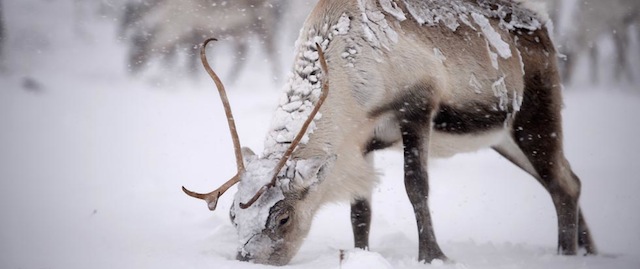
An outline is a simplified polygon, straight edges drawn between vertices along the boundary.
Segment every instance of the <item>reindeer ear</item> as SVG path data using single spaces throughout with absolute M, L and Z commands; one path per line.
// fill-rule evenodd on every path
M 304 186 L 310 186 L 318 182 L 323 181 L 325 177 L 324 172 L 327 167 L 334 163 L 337 158 L 337 155 L 331 155 L 327 156 L 320 156 L 314 157 L 307 159 L 301 159 L 296 162 L 296 174 L 295 179 Z
M 249 148 L 247 147 L 242 147 L 241 150 L 242 155 L 243 159 L 244 165 L 247 166 L 249 162 L 257 158 L 256 154 Z

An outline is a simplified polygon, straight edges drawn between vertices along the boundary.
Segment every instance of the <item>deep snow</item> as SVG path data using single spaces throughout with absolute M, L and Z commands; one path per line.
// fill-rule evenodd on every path
M 5 3 L 10 32 L 8 59 L 0 72 L 0 268 L 265 268 L 265 266 L 234 261 L 237 236 L 227 217 L 235 187 L 220 200 L 217 212 L 210 213 L 203 202 L 185 196 L 179 188 L 183 185 L 197 191 L 210 191 L 232 176 L 235 168 L 231 142 L 218 96 L 203 70 L 197 80 L 173 71 L 133 79 L 124 71 L 124 46 L 115 39 L 113 24 L 95 20 L 85 24 L 87 34 L 79 38 L 68 12 L 70 6 L 53 0 Z M 454 263 L 425 265 L 417 262 L 417 234 L 413 214 L 401 181 L 401 154 L 392 150 L 375 156 L 382 177 L 373 197 L 373 221 L 370 252 L 353 250 L 348 205 L 330 205 L 321 210 L 301 250 L 288 267 L 301 268 L 640 268 L 640 179 L 640 141 L 636 135 L 640 128 L 640 96 L 637 85 L 606 85 L 568 86 L 565 92 L 565 144 L 567 156 L 583 183 L 582 206 L 601 254 L 592 258 L 555 256 L 556 222 L 550 198 L 534 180 L 494 152 L 484 151 L 431 162 L 431 206 L 439 243 Z M 271 116 L 278 103 L 279 87 L 269 79 L 268 65 L 253 56 L 239 84 L 227 85 L 242 143 L 260 153 Z M 42 30 L 54 19 L 56 32 Z M 36 20 L 26 22 L 27 9 Z

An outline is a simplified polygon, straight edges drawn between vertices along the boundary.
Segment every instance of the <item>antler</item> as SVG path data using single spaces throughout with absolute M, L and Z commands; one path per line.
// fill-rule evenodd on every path
M 303 137 L 312 121 L 315 117 L 326 98 L 329 90 L 328 75 L 328 69 L 325 57 L 320 45 L 316 42 L 316 47 L 319 54 L 319 59 L 323 73 L 323 82 L 321 94 L 314 108 L 308 118 L 304 123 L 301 129 L 288 148 L 273 171 L 272 181 L 260 188 L 254 196 L 246 203 L 240 203 L 239 205 L 241 209 L 246 209 L 252 205 L 270 188 L 276 186 L 277 175 L 284 166 Z
M 232 186 L 239 182 L 241 174 L 245 171 L 239 138 L 230 106 L 223 83 L 221 81 L 217 75 L 210 66 L 206 58 L 206 47 L 209 42 L 218 40 L 214 38 L 208 38 L 202 45 L 200 53 L 200 58 L 205 69 L 217 86 L 218 91 L 223 104 L 233 142 L 236 159 L 237 169 L 237 174 L 219 188 L 209 193 L 205 194 L 196 193 L 189 190 L 183 186 L 182 190 L 188 195 L 195 198 L 204 200 L 207 202 L 208 206 L 211 211 L 216 209 L 218 198 Z

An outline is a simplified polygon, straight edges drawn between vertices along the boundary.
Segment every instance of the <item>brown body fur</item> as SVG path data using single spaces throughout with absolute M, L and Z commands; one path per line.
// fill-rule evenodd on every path
M 428 204 L 429 189 L 427 164 L 430 157 L 442 157 L 489 147 L 494 149 L 537 179 L 551 195 L 558 215 L 559 253 L 575 255 L 579 246 L 585 248 L 588 254 L 597 252 L 589 231 L 579 208 L 580 182 L 571 170 L 562 148 L 560 79 L 558 73 L 555 50 L 545 26 L 533 30 L 501 27 L 499 18 L 489 18 L 492 27 L 512 53 L 510 57 L 499 55 L 496 64 L 492 55 L 497 49 L 495 44 L 478 29 L 481 23 L 476 22 L 476 27 L 462 24 L 454 31 L 444 24 L 420 25 L 409 13 L 404 5 L 407 1 L 394 1 L 407 16 L 407 20 L 398 20 L 388 13 L 376 12 L 384 9 L 377 0 L 320 0 L 302 29 L 294 73 L 305 80 L 311 74 L 297 71 L 315 67 L 316 60 L 309 60 L 318 42 L 323 42 L 328 69 L 329 95 L 320 110 L 322 117 L 314 120 L 315 127 L 307 142 L 298 146 L 286 168 L 294 177 L 285 176 L 279 187 L 269 189 L 264 196 L 271 197 L 282 192 L 282 198 L 266 205 L 270 211 L 263 229 L 254 230 L 238 225 L 239 233 L 253 235 L 241 247 L 238 259 L 278 265 L 286 264 L 296 253 L 309 230 L 315 212 L 325 203 L 343 200 L 352 201 L 351 213 L 356 247 L 367 248 L 371 215 L 370 196 L 376 181 L 371 152 L 402 143 L 404 155 L 404 180 L 407 192 L 415 213 L 419 234 L 419 260 L 429 262 L 435 259 L 447 259 L 436 241 Z M 507 0 L 464 1 L 470 6 L 488 2 L 523 9 L 520 5 Z M 262 167 L 259 162 L 269 163 L 275 153 L 267 147 L 267 154 L 248 166 L 248 171 Z M 252 212 L 232 209 L 232 215 L 254 220 L 255 210 L 263 210 L 255 204 Z M 332 32 L 330 27 L 344 21 L 347 16 L 350 27 Z M 239 182 L 248 181 L 258 173 L 249 173 Z M 297 86 L 293 83 L 286 94 L 294 94 Z M 306 97 L 311 102 L 318 102 L 312 94 Z M 239 193 L 250 187 L 240 184 Z M 363 13 L 376 21 L 365 21 Z M 315 85 L 302 83 L 302 87 Z
M 391 53 L 380 53 L 381 60 L 361 59 L 368 79 L 357 79 L 360 75 L 347 68 L 344 60 L 337 56 L 344 45 L 340 39 L 334 40 L 328 51 L 332 86 L 334 97 L 322 112 L 337 115 L 353 115 L 343 133 L 333 137 L 323 132 L 316 132 L 314 138 L 343 145 L 352 144 L 354 139 L 342 139 L 361 133 L 374 134 L 367 140 L 355 135 L 364 154 L 402 142 L 405 150 L 405 183 L 416 212 L 419 227 L 432 227 L 425 197 L 428 197 L 428 175 L 426 168 L 427 156 L 449 156 L 458 152 L 475 150 L 484 147 L 491 147 L 535 177 L 551 195 L 558 213 L 559 241 L 559 253 L 575 255 L 578 245 L 595 254 L 596 249 L 578 206 L 580 183 L 563 154 L 562 144 L 561 109 L 562 105 L 561 82 L 558 72 L 556 51 L 545 26 L 538 30 L 514 29 L 510 31 L 497 30 L 503 41 L 509 44 L 512 56 L 506 59 L 498 57 L 499 69 L 493 68 L 488 41 L 476 30 L 462 23 L 455 32 L 442 25 L 434 26 L 420 25 L 409 15 L 403 22 L 394 21 L 390 23 L 399 34 L 399 39 Z M 351 216 L 364 216 L 364 220 L 353 219 L 356 247 L 367 248 L 369 209 L 366 194 L 353 200 Z M 356 1 L 339 1 L 321 0 L 306 24 L 312 23 L 317 15 L 317 22 L 326 22 L 328 13 L 338 17 L 345 10 L 357 10 Z M 437 258 L 447 259 L 436 244 L 432 228 L 420 229 L 420 259 L 430 261 Z M 456 112 L 470 127 L 460 132 L 437 127 L 438 119 L 450 120 L 445 107 Z M 491 109 L 500 99 L 492 92 L 492 84 L 503 77 L 509 104 L 504 112 Z M 467 148 L 456 148 L 451 141 L 479 140 Z M 505 131 L 505 136 L 494 139 L 479 138 L 489 133 Z M 520 96 L 523 105 L 516 112 L 510 102 Z M 323 120 L 328 131 L 337 121 L 329 117 Z M 471 76 L 476 77 L 481 89 L 474 89 L 469 82 Z M 436 47 L 447 59 L 440 62 L 434 54 Z M 498 19 L 491 19 L 493 29 L 500 29 Z M 363 48 L 363 54 L 376 54 L 373 48 Z M 359 87 L 368 89 L 369 93 L 357 93 Z M 351 28 L 358 29 L 360 21 L 355 20 Z M 348 105 L 339 104 L 349 99 L 348 93 L 352 95 Z M 363 81 L 362 85 L 353 85 L 352 81 Z M 349 108 L 336 113 L 336 107 Z M 401 0 L 397 4 L 406 11 Z M 354 101 L 362 106 L 353 108 Z M 343 171 L 339 163 L 335 170 Z M 480 121 L 477 126 L 473 125 L 472 121 Z M 423 154 L 415 155 L 415 149 Z M 486 128 L 475 128 L 481 124 Z M 350 16 L 358 17 L 356 12 Z

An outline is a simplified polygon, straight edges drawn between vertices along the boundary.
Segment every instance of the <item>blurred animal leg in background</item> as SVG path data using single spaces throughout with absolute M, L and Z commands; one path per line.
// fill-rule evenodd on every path
M 633 67 L 631 66 L 628 58 L 629 54 L 629 43 L 628 28 L 626 24 L 620 29 L 615 30 L 612 34 L 616 52 L 615 71 L 615 80 L 626 79 L 629 81 L 633 81 Z
M 147 63 L 149 56 L 149 51 L 148 49 L 150 41 L 148 36 L 141 32 L 138 32 L 131 37 L 130 36 L 130 41 L 128 61 L 128 68 L 131 74 L 135 75 L 139 73 Z
M 600 55 L 599 51 L 598 44 L 592 41 L 588 48 L 589 54 L 590 66 L 589 66 L 591 74 L 591 82 L 594 83 L 598 83 L 599 81 L 600 64 L 599 55 Z
M 588 0 L 575 1 L 572 7 L 564 2 L 562 8 L 567 10 L 561 14 L 569 17 L 563 21 L 566 25 L 560 25 L 557 38 L 561 52 L 567 56 L 567 60 L 562 71 L 565 83 L 569 83 L 576 78 L 577 64 L 583 62 L 579 59 L 584 56 L 590 59 L 584 62 L 589 68 L 587 75 L 591 76 L 589 80 L 593 83 L 599 82 L 602 73 L 608 76 L 612 73 L 614 79 L 632 78 L 632 68 L 628 58 L 629 42 L 628 31 L 640 9 L 640 1 L 632 0 L 612 0 L 608 1 Z M 604 64 L 608 64 L 610 58 L 615 66 L 611 72 L 603 72 L 606 69 L 601 67 L 600 56 L 605 59 Z M 608 40 L 612 40 L 614 46 L 611 54 L 601 45 Z
M 271 69 L 272 74 L 272 78 L 274 82 L 278 82 L 280 75 L 280 67 L 279 54 L 277 50 L 277 40 L 275 32 L 272 28 L 267 25 L 263 25 L 262 27 L 258 27 L 257 32 L 259 38 L 261 38 L 260 42 L 262 43 L 264 51 L 266 54 L 266 59 Z
M 195 78 L 201 72 L 200 57 L 199 53 L 200 47 L 206 36 L 203 32 L 194 30 L 191 36 L 180 50 L 183 50 L 185 53 L 185 57 L 187 57 L 186 62 L 185 60 L 187 66 L 186 70 L 191 76 Z
M 0 68 L 3 68 L 3 64 L 5 56 L 5 52 L 6 34 L 6 30 L 4 20 L 4 11 L 2 7 L 2 0 L 0 0 Z
M 227 75 L 229 83 L 235 83 L 240 76 L 240 73 L 244 67 L 246 63 L 247 53 L 248 49 L 247 38 L 241 38 L 237 39 L 234 39 L 232 44 L 233 48 L 233 54 L 231 66 L 230 71 Z
M 566 46 L 562 49 L 562 53 L 564 54 L 564 58 L 560 58 L 559 61 L 560 71 L 562 78 L 563 83 L 569 83 L 573 80 L 572 73 L 574 68 L 575 62 L 575 58 L 576 54 L 570 51 L 566 50 Z

